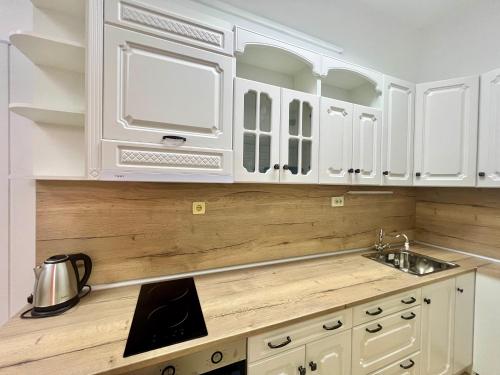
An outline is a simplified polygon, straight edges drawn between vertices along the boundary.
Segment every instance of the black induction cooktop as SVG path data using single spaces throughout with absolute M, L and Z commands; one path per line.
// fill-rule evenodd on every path
M 193 278 L 181 279 L 142 285 L 125 349 L 124 357 L 130 356 L 151 350 L 205 336 L 208 334 Z

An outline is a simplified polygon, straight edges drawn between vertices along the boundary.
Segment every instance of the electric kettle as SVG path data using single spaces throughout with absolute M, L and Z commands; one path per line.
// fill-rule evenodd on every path
M 57 315 L 69 309 L 78 303 L 81 297 L 89 293 L 91 288 L 86 284 L 90 276 L 92 265 L 91 259 L 87 254 L 80 253 L 65 255 L 54 255 L 45 260 L 42 265 L 34 268 L 35 278 L 34 293 L 28 297 L 28 302 L 33 304 L 33 308 L 24 312 L 20 317 L 25 318 L 27 313 L 31 311 L 31 318 Z M 82 278 L 80 275 L 77 262 L 83 261 L 84 271 Z M 82 296 L 80 294 L 85 286 L 89 289 Z

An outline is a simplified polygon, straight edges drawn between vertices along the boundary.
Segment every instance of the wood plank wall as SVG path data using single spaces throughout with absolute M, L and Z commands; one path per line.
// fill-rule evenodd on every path
M 345 195 L 345 207 L 335 208 L 330 207 L 330 197 L 344 194 L 349 190 L 383 190 L 384 188 L 359 188 L 344 186 L 226 184 L 183 184 L 65 181 L 38 181 L 37 189 L 37 262 L 41 262 L 51 255 L 61 253 L 84 252 L 92 257 L 94 264 L 91 283 L 98 284 L 165 275 L 340 250 L 373 246 L 378 228 L 383 228 L 387 231 L 404 231 L 412 236 L 415 223 L 415 190 L 404 188 L 385 188 L 395 193 L 391 195 Z M 207 201 L 207 215 L 192 215 L 192 201 Z
M 500 189 L 460 188 L 417 188 L 416 215 L 416 239 L 422 241 L 455 249 L 467 251 L 476 254 L 500 259 Z

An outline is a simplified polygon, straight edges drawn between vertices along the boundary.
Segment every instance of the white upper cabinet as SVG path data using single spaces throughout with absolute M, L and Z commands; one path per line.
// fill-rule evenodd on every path
M 354 106 L 353 129 L 353 156 L 354 182 L 358 184 L 371 185 L 379 185 L 381 181 L 380 161 L 381 157 L 380 144 L 381 146 L 382 124 L 382 112 L 377 109 L 356 105 L 358 106 Z
M 353 117 L 354 105 L 350 103 L 338 100 L 322 97 L 320 109 L 321 113 L 320 118 L 319 182 L 327 184 L 350 184 L 352 181 L 352 153 L 353 131 Z
M 382 138 L 382 183 L 385 185 L 407 186 L 413 184 L 413 147 L 414 117 L 415 85 L 409 82 L 388 76 L 384 76 L 384 122 Z
M 236 77 L 234 92 L 234 167 L 235 181 L 242 182 L 279 182 L 280 158 L 280 119 L 281 91 L 278 87 Z
M 414 185 L 441 186 L 475 186 L 476 176 L 477 133 L 478 121 L 478 95 L 479 81 L 477 76 L 466 77 L 435 82 L 417 84 L 414 166 L 415 176 Z
M 481 75 L 480 114 L 479 137 L 478 160 L 478 186 L 491 187 L 500 187 L 500 69 L 497 69 Z
M 319 97 L 315 95 L 305 93 L 286 89 L 282 89 L 281 108 L 282 108 L 281 119 L 281 144 L 280 149 L 281 171 L 280 182 L 289 183 L 318 183 L 319 127 Z

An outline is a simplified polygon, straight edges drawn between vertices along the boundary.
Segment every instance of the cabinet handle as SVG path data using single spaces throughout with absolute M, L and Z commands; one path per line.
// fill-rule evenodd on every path
M 387 176 L 389 173 L 389 171 L 383 171 L 382 175 L 383 174 L 385 176 Z
M 419 172 L 417 172 L 415 173 L 416 177 L 420 177 L 421 175 L 421 173 Z
M 383 329 L 382 325 L 378 324 L 377 323 L 377 328 L 374 329 L 366 328 L 366 331 L 370 333 L 374 333 L 378 332 Z
M 302 366 L 299 366 L 298 371 L 299 371 L 299 375 L 305 375 L 306 373 L 306 368 Z
M 315 362 L 311 361 L 310 360 L 309 364 L 311 371 L 316 371 L 317 369 L 317 364 Z
M 361 172 L 360 169 L 356 169 L 353 171 L 357 174 L 359 174 Z
M 416 313 L 415 315 L 412 311 L 410 314 L 410 316 L 401 315 L 401 318 L 405 320 L 411 320 L 415 318 L 416 317 Z
M 289 166 L 286 164 L 283 165 L 283 170 L 289 170 Z
M 431 304 L 431 299 L 427 298 L 424 298 L 424 302 L 427 304 Z
M 409 359 L 410 364 L 408 365 L 404 365 L 402 362 L 400 365 L 401 368 L 405 369 L 409 369 L 414 366 L 415 362 L 413 360 Z
M 349 168 L 348 171 L 348 173 L 352 173 L 350 174 L 354 173 L 354 169 L 353 168 Z
M 328 330 L 335 330 L 341 327 L 343 324 L 339 319 L 337 323 L 338 324 L 336 324 L 332 326 L 323 325 L 323 329 Z
M 412 304 L 417 301 L 416 300 L 414 297 L 409 298 L 411 299 L 405 300 L 404 299 L 400 301 L 402 302 L 400 303 L 407 304 Z
M 381 314 L 383 311 L 379 306 L 375 312 L 372 312 L 368 310 L 366 312 L 367 315 L 374 316 Z
M 274 168 L 275 170 L 279 170 L 280 169 L 280 165 L 278 164 L 274 164 Z
M 457 290 L 459 293 L 463 293 L 464 291 L 465 290 L 461 288 L 457 288 Z
M 163 141 L 167 140 L 171 140 L 180 141 L 183 143 L 187 141 L 187 138 L 180 136 L 163 136 L 162 139 Z
M 485 172 L 480 172 L 478 173 L 479 177 L 485 177 L 486 173 L 485 175 Z
M 291 340 L 290 336 L 287 336 L 285 341 L 279 344 L 275 345 L 271 344 L 273 343 L 268 342 L 268 344 L 267 344 L 269 348 L 274 349 L 281 348 L 291 343 L 292 340 Z

